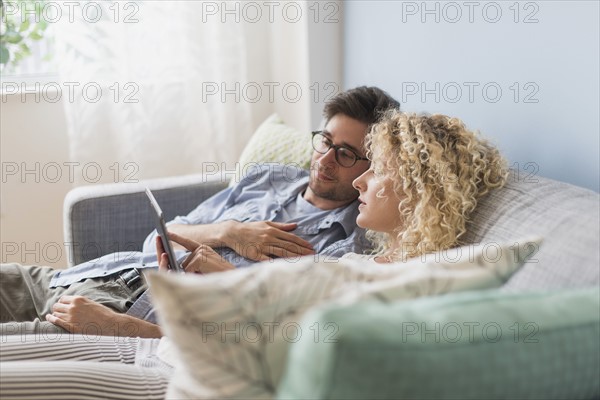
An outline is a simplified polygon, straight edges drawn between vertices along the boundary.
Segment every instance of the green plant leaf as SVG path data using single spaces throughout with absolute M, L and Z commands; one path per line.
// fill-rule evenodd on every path
M 22 41 L 23 37 L 22 35 L 17 32 L 10 30 L 12 31 L 7 31 L 3 37 L 4 41 L 8 43 L 16 44 Z
M 22 60 L 30 56 L 32 52 L 29 46 L 34 42 L 45 39 L 45 32 L 49 24 L 42 16 L 43 6 L 47 0 L 14 0 L 19 4 L 21 8 L 27 10 L 25 21 L 21 20 L 21 15 L 6 15 L 6 1 L 0 0 L 0 12 L 2 27 L 5 32 L 0 38 L 1 62 L 10 66 L 16 66 Z
M 31 50 L 30 49 L 26 43 L 20 43 L 19 46 L 20 52 L 24 54 L 25 55 L 29 55 L 31 54 Z
M 5 24 L 6 28 L 3 30 L 6 32 L 11 31 L 15 31 L 15 27 L 13 22 L 3 17 L 0 17 L 0 23 Z
M 7 64 L 10 60 L 10 54 L 7 48 L 3 46 L 1 46 L 0 49 L 0 64 Z
M 23 32 L 27 30 L 30 26 L 30 22 L 31 21 L 27 20 L 23 22 L 22 22 L 19 29 L 19 32 Z

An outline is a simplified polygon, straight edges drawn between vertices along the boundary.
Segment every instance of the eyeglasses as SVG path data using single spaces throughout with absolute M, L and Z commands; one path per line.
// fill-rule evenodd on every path
M 321 154 L 326 154 L 332 147 L 335 151 L 335 158 L 338 164 L 339 164 L 343 167 L 349 168 L 355 165 L 358 160 L 363 160 L 368 161 L 368 159 L 357 155 L 354 151 L 342 146 L 334 145 L 330 139 L 321 133 L 323 131 L 314 131 L 312 134 L 312 145 L 315 151 Z

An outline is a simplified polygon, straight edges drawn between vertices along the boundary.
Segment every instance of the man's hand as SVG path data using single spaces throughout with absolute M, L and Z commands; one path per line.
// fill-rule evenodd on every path
M 235 221 L 226 221 L 227 227 L 223 240 L 227 246 L 242 256 L 255 261 L 262 261 L 271 260 L 273 256 L 277 257 L 290 258 L 314 254 L 314 249 L 310 243 L 294 234 L 288 232 L 296 229 L 297 224 L 293 223 L 280 223 L 267 221 L 249 222 L 244 223 Z
M 263 261 L 270 260 L 275 257 L 291 258 L 314 254 L 314 250 L 309 242 L 290 232 L 297 228 L 297 223 L 282 223 L 266 221 L 248 222 L 241 222 L 231 220 L 218 223 L 201 225 L 188 225 L 174 224 L 169 226 L 168 231 L 193 241 L 197 244 L 201 243 L 206 244 L 210 247 L 227 247 L 244 257 L 256 261 Z M 186 248 L 179 243 L 171 239 L 175 248 Z
M 123 314 L 118 313 L 107 307 L 101 304 L 82 296 L 69 296 L 65 295 L 60 298 L 58 303 L 55 303 L 52 308 L 52 313 L 46 315 L 46 320 L 72 333 L 86 334 L 91 335 L 142 337 L 161 337 L 162 335 L 158 326 L 142 320 Z
M 186 273 L 194 273 L 205 274 L 215 272 L 219 272 L 234 269 L 236 268 L 224 259 L 209 246 L 201 244 L 171 232 L 168 232 L 169 240 L 179 244 L 192 253 L 183 261 L 182 266 Z M 157 249 L 157 257 L 159 261 L 159 269 L 164 271 L 168 269 L 168 259 L 159 237 L 157 239 L 156 245 Z

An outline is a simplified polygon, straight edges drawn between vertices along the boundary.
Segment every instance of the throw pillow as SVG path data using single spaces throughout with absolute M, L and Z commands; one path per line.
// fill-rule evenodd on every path
M 257 264 L 253 267 L 209 275 L 195 276 L 155 273 L 148 276 L 153 297 L 162 326 L 168 338 L 161 341 L 162 347 L 171 345 L 175 348 L 165 360 L 177 367 L 169 388 L 168 398 L 272 398 L 281 378 L 286 360 L 288 346 L 313 332 L 302 331 L 298 322 L 309 308 L 328 303 L 348 304 L 367 299 L 384 302 L 459 291 L 499 287 L 532 255 L 530 249 L 539 245 L 540 239 L 531 239 L 505 245 L 494 245 L 495 252 L 490 252 L 490 245 L 465 246 L 454 252 L 461 255 L 450 261 L 437 262 L 430 257 L 412 259 L 405 263 L 379 264 L 370 261 L 323 259 L 319 256 Z
M 336 341 L 316 341 L 306 336 L 291 347 L 285 374 L 278 388 L 279 399 L 586 399 L 596 399 L 600 394 L 600 294 L 596 286 L 586 289 L 540 292 L 509 293 L 503 290 L 472 291 L 410 301 L 388 303 L 364 302 L 347 306 L 329 306 L 311 310 L 300 325 L 303 331 L 318 326 L 322 328 L 336 324 Z
M 288 165 L 294 165 L 304 169 L 309 169 L 312 152 L 311 135 L 307 132 L 301 132 L 291 127 L 287 126 L 277 114 L 271 114 L 257 129 L 244 149 L 240 157 L 236 176 L 230 183 L 231 186 L 240 181 L 248 167 L 257 163 L 264 163 L 273 162 Z

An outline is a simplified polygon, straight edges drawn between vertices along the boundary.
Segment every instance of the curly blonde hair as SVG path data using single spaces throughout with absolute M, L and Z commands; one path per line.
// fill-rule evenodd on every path
M 459 239 L 466 231 L 466 224 L 479 199 L 491 189 L 503 187 L 508 177 L 507 163 L 496 148 L 476 134 L 468 130 L 460 119 L 441 115 L 421 115 L 390 110 L 372 128 L 366 138 L 367 156 L 372 161 L 371 168 L 379 175 L 390 178 L 393 183 L 393 190 L 400 200 L 398 208 L 403 223 L 392 234 L 369 231 L 367 235 L 375 245 L 375 252 L 392 260 L 400 260 L 446 249 L 459 244 Z

